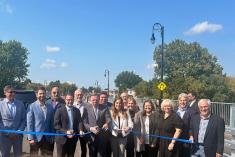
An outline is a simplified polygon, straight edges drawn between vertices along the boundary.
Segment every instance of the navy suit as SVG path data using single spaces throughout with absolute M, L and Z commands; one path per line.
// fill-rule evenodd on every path
M 78 138 L 79 137 L 75 136 L 72 138 L 68 138 L 65 136 L 56 136 L 55 139 L 57 146 L 57 155 L 58 157 L 67 155 L 70 156 L 74 156 L 75 148 L 76 150 L 76 145 Z M 69 118 L 67 109 L 65 106 L 60 108 L 56 111 L 54 118 L 54 126 L 56 130 L 57 133 L 66 133 L 69 128 Z M 75 134 L 78 134 L 81 129 L 82 131 L 82 122 L 80 113 L 79 109 L 78 109 L 73 106 L 71 106 L 72 119 L 73 123 L 73 129 Z
M 5 98 L 4 100 L 0 101 L 0 129 L 3 130 L 7 129 L 8 130 L 17 130 L 24 131 L 26 124 L 26 113 L 25 108 L 22 102 L 17 100 L 15 100 L 13 101 L 16 108 L 15 111 L 15 116 L 11 115 L 13 114 L 11 113 L 7 103 L 7 99 Z M 22 142 L 23 136 L 21 135 L 17 135 L 17 139 L 15 140 L 13 140 L 10 138 L 11 134 L 1 133 L 0 135 L 1 141 L 0 141 L 2 145 L 1 147 L 2 155 L 3 157 L 7 157 L 10 156 L 10 150 L 13 145 L 14 156 L 21 156 L 22 152 Z

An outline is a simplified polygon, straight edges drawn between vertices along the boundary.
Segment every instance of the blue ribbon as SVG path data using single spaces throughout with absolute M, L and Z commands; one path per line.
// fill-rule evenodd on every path
M 8 133 L 21 134 L 27 134 L 36 135 L 40 135 L 55 136 L 64 136 L 69 135 L 80 136 L 84 136 L 90 134 L 91 134 L 91 132 L 87 132 L 83 134 L 72 134 L 58 133 L 41 132 L 31 132 L 23 131 L 9 130 L 0 130 L 0 132 L 4 133 Z
M 193 143 L 192 140 L 181 139 L 177 138 L 171 138 L 166 136 L 162 136 L 154 134 L 145 134 L 138 132 L 132 131 L 134 134 L 147 136 L 156 138 L 160 138 L 170 140 L 174 140 L 180 142 L 189 143 Z
M 87 132 L 83 134 L 73 134 L 57 133 L 41 132 L 30 132 L 24 131 L 8 130 L 0 130 L 0 132 L 5 133 L 23 134 L 39 135 L 55 136 L 65 136 L 70 135 L 79 136 L 83 136 L 91 134 L 93 132 Z M 156 138 L 160 138 L 169 140 L 173 140 L 186 143 L 193 143 L 192 140 L 188 140 L 176 138 L 171 138 L 166 136 L 162 136 L 154 134 L 143 134 L 139 132 L 132 131 L 134 134 L 147 136 Z

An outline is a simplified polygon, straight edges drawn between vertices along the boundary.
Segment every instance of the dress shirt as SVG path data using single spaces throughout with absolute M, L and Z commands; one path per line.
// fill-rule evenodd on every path
M 149 135 L 150 131 L 149 133 L 149 116 L 146 116 L 144 124 L 145 126 L 145 134 Z M 145 144 L 149 144 L 149 136 L 145 136 Z
M 9 110 L 12 117 L 14 118 L 16 113 L 16 106 L 14 102 L 14 100 L 10 102 L 6 97 L 5 100 L 7 104 Z
M 83 116 L 84 110 L 84 105 L 82 101 L 80 104 L 77 102 L 73 104 L 75 105 L 74 106 L 79 109 L 79 110 L 81 114 L 81 118 Z
M 59 102 L 54 100 L 53 100 L 52 101 L 52 106 L 54 110 L 56 106 Z
M 93 105 L 93 109 L 95 114 L 96 120 L 98 119 L 98 107 L 96 106 L 95 108 Z
M 67 113 L 68 111 L 69 123 L 69 129 L 72 130 L 73 130 L 73 118 L 72 111 L 72 107 L 68 107 L 66 104 Z
M 44 116 L 45 120 L 47 116 L 47 109 L 45 104 L 39 102 L 40 106 L 41 110 L 42 109 Z
M 209 116 L 205 118 L 206 117 L 201 117 L 199 128 L 198 139 L 198 143 L 203 143 L 204 141 L 205 134 L 208 124 L 210 116 L 209 114 Z
M 180 108 L 179 106 L 179 110 L 178 108 L 177 113 L 181 118 L 182 119 L 186 111 L 186 107 L 184 108 Z

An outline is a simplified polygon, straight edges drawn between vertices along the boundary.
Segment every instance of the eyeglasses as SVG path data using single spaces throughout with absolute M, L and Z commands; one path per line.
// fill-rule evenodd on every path
M 14 93 L 14 91 L 7 91 L 7 93 L 11 93 L 10 94 Z

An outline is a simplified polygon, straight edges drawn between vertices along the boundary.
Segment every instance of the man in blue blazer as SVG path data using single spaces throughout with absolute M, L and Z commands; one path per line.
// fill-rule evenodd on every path
M 37 101 L 36 101 L 29 106 L 27 113 L 27 130 L 30 132 L 52 132 L 54 131 L 53 126 L 54 113 L 53 108 L 50 104 L 45 103 L 46 95 L 46 91 L 44 87 L 39 87 L 37 91 Z M 38 152 L 40 148 L 42 156 L 53 156 L 52 145 L 53 145 L 53 141 L 51 136 L 45 135 L 34 135 L 30 134 L 28 135 L 28 139 L 30 146 L 30 155 L 33 156 L 38 156 Z
M 4 93 L 6 97 L 1 101 L 0 102 L 0 129 L 3 130 L 15 130 L 24 131 L 26 124 L 26 113 L 25 108 L 22 102 L 15 99 L 14 98 L 14 88 L 9 85 L 8 85 L 4 87 Z M 2 133 L 0 134 L 1 142 L 1 149 L 2 157 L 9 157 L 10 153 L 11 147 L 13 147 L 14 157 L 18 157 L 22 155 L 22 144 L 23 136 L 19 134 L 6 133 Z

